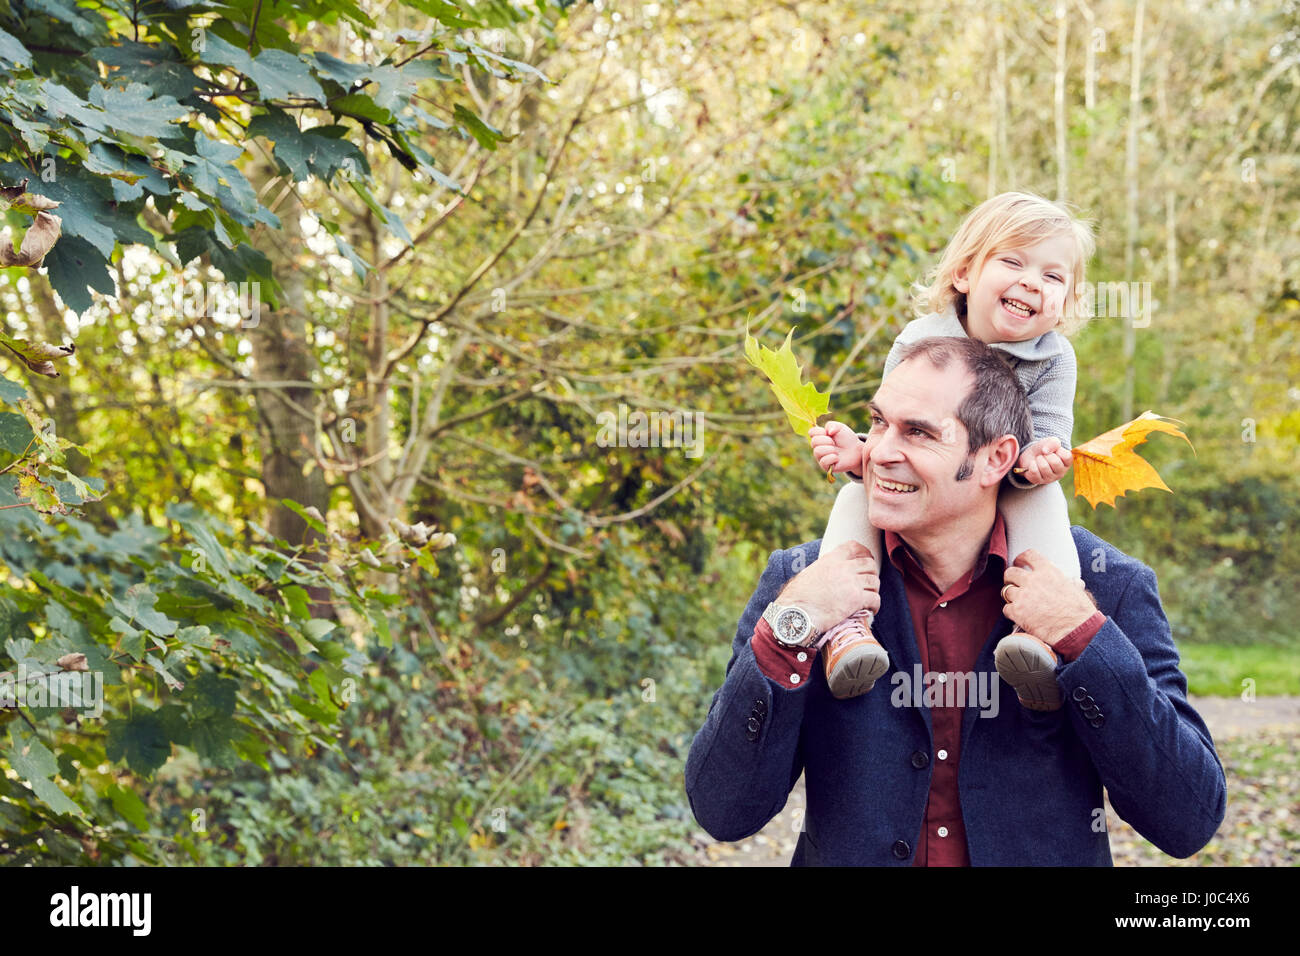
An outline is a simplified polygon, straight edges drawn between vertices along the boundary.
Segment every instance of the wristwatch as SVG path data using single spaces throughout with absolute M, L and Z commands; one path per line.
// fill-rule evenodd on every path
M 803 608 L 793 605 L 783 606 L 771 601 L 764 611 L 762 616 L 770 625 L 778 643 L 789 648 L 811 646 L 822 633 L 813 626 L 810 614 Z

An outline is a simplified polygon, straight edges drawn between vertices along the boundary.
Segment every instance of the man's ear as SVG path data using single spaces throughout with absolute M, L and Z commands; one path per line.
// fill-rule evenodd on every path
M 1020 455 L 1019 441 L 1012 434 L 1006 434 L 987 446 L 987 457 L 980 475 L 980 484 L 985 487 L 996 486 L 1014 466 Z

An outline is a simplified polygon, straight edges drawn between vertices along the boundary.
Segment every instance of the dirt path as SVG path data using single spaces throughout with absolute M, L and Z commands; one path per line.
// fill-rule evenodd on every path
M 805 805 L 804 780 L 801 776 L 782 811 L 758 834 L 737 843 L 719 843 L 701 829 L 694 834 L 700 846 L 698 861 L 700 865 L 757 867 L 770 866 L 788 866 L 797 840 Z M 1300 696 L 1259 697 L 1247 702 L 1237 698 L 1189 696 L 1189 701 L 1205 721 L 1217 746 L 1223 740 L 1275 733 L 1300 735 Z M 1107 824 L 1116 865 L 1144 865 L 1147 861 L 1139 850 L 1143 840 L 1117 816 L 1106 800 Z M 1226 817 L 1219 836 L 1239 826 L 1238 821 Z M 1172 858 L 1165 857 L 1164 862 L 1173 863 Z M 1298 858 L 1291 856 L 1292 866 Z

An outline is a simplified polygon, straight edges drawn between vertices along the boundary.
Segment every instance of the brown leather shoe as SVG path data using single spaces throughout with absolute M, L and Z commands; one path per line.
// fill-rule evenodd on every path
M 833 696 L 838 699 L 849 699 L 865 693 L 872 689 L 877 679 L 889 669 L 889 659 L 887 653 L 867 628 L 871 617 L 868 611 L 845 620 L 828 631 L 821 651 L 827 682 Z
M 995 665 L 1000 678 L 1014 688 L 1022 706 L 1036 711 L 1054 711 L 1062 707 L 1062 698 L 1055 671 L 1059 658 L 1049 645 L 1027 633 L 1017 631 L 1001 639 L 995 649 Z

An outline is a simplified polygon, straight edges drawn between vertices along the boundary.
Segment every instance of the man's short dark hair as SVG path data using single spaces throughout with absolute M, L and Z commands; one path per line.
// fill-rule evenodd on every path
M 900 362 L 919 356 L 927 357 L 938 370 L 946 369 L 953 360 L 959 360 L 974 376 L 974 384 L 957 409 L 956 416 L 968 432 L 968 457 L 1002 435 L 1010 434 L 1016 437 L 1022 450 L 1033 440 L 1032 419 L 1027 395 L 1014 370 L 998 351 L 975 339 L 959 337 L 930 337 L 904 346 L 900 353 Z

